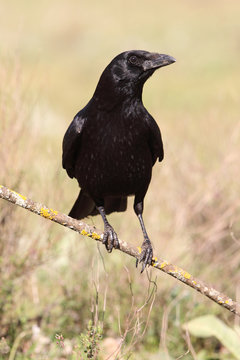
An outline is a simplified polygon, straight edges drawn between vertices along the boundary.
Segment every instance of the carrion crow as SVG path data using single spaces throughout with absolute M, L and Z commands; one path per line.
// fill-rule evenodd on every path
M 138 50 L 124 52 L 115 57 L 102 73 L 92 98 L 84 108 L 77 113 L 66 132 L 63 141 L 63 154 L 62 159 L 63 167 L 71 178 L 76 178 L 81 189 L 78 197 L 69 215 L 74 218 L 81 219 L 87 216 L 101 214 L 104 224 L 104 233 L 103 242 L 110 253 L 113 248 L 118 248 L 119 244 L 117 234 L 107 220 L 106 215 L 115 212 L 125 211 L 127 207 L 127 197 L 134 195 L 134 210 L 139 219 L 144 239 L 141 249 L 141 253 L 137 262 L 142 262 L 142 272 L 146 266 L 151 264 L 153 252 L 151 243 L 146 231 L 142 216 L 144 199 L 151 179 L 152 167 L 157 159 L 162 162 L 164 155 L 163 145 L 160 130 L 156 122 L 143 105 L 142 98 L 142 92 L 144 83 L 157 69 L 175 62 L 174 58 L 167 55 Z

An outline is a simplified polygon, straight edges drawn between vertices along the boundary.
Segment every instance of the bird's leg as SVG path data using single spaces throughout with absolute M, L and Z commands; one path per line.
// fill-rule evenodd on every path
M 109 253 L 112 252 L 113 247 L 115 248 L 119 248 L 119 243 L 117 235 L 113 228 L 109 223 L 106 217 L 105 211 L 103 206 L 102 206 L 97 207 L 97 208 L 103 220 L 104 224 L 104 230 L 103 243 Z
M 143 201 L 137 203 L 135 199 L 134 206 L 134 208 L 135 212 L 138 217 L 140 223 L 144 238 L 144 240 L 142 244 L 141 251 L 139 258 L 136 262 L 136 267 L 139 265 L 137 264 L 143 262 L 141 273 L 143 272 L 146 266 L 147 265 L 151 265 L 152 261 L 153 253 L 151 242 L 146 231 L 142 215 L 143 211 Z

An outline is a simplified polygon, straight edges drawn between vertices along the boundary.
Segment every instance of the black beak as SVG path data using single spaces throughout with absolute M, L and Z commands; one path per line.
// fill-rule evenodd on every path
M 157 69 L 161 67 L 169 65 L 177 61 L 176 60 L 176 59 L 171 56 L 163 54 L 152 53 L 148 60 L 147 60 L 143 63 L 143 67 L 144 71 L 146 71 L 152 69 Z

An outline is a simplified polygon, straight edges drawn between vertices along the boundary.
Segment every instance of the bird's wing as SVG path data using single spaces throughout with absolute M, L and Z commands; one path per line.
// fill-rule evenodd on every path
M 67 172 L 69 176 L 69 177 L 73 178 L 75 176 L 74 171 L 77 154 L 77 152 L 79 148 L 81 140 L 81 135 L 87 118 L 80 114 L 79 112 L 74 118 L 67 130 L 64 136 L 63 141 L 63 146 L 62 163 L 64 170 L 65 168 Z
M 163 160 L 164 156 L 164 152 L 162 138 L 160 130 L 156 122 L 150 114 L 149 115 L 146 120 L 147 120 L 148 127 L 150 131 L 149 141 L 149 145 L 151 150 L 153 162 L 153 165 L 156 161 L 158 157 L 159 162 Z

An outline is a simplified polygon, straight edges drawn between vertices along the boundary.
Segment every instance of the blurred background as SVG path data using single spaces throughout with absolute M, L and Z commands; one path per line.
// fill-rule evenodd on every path
M 140 49 L 168 54 L 178 59 L 175 64 L 157 71 L 144 87 L 143 100 L 146 107 L 161 127 L 165 151 L 164 162 L 155 166 L 152 181 L 145 202 L 145 221 L 156 255 L 180 266 L 234 299 L 240 300 L 240 238 L 239 178 L 240 138 L 239 105 L 240 83 L 239 61 L 240 57 L 240 3 L 236 0 L 196 1 L 192 0 L 152 1 L 79 1 L 54 0 L 50 1 L 0 0 L 0 149 L 1 183 L 33 199 L 65 213 L 69 211 L 78 194 L 77 182 L 68 178 L 61 166 L 61 149 L 63 136 L 74 115 L 85 105 L 92 95 L 102 71 L 115 55 L 125 50 Z M 186 324 L 205 315 L 213 315 L 204 321 L 205 326 L 212 329 L 210 320 L 218 318 L 224 330 L 231 330 L 239 337 L 239 319 L 193 290 L 154 269 L 148 269 L 142 276 L 133 259 L 115 250 L 110 256 L 101 245 L 1 200 L 0 205 L 0 285 L 0 359 L 219 359 L 236 359 L 240 352 L 234 352 L 216 331 L 204 336 L 198 332 L 198 328 L 186 330 Z M 127 212 L 109 217 L 120 238 L 136 245 L 142 244 L 142 234 L 130 200 Z M 101 218 L 95 217 L 86 221 L 102 229 Z

